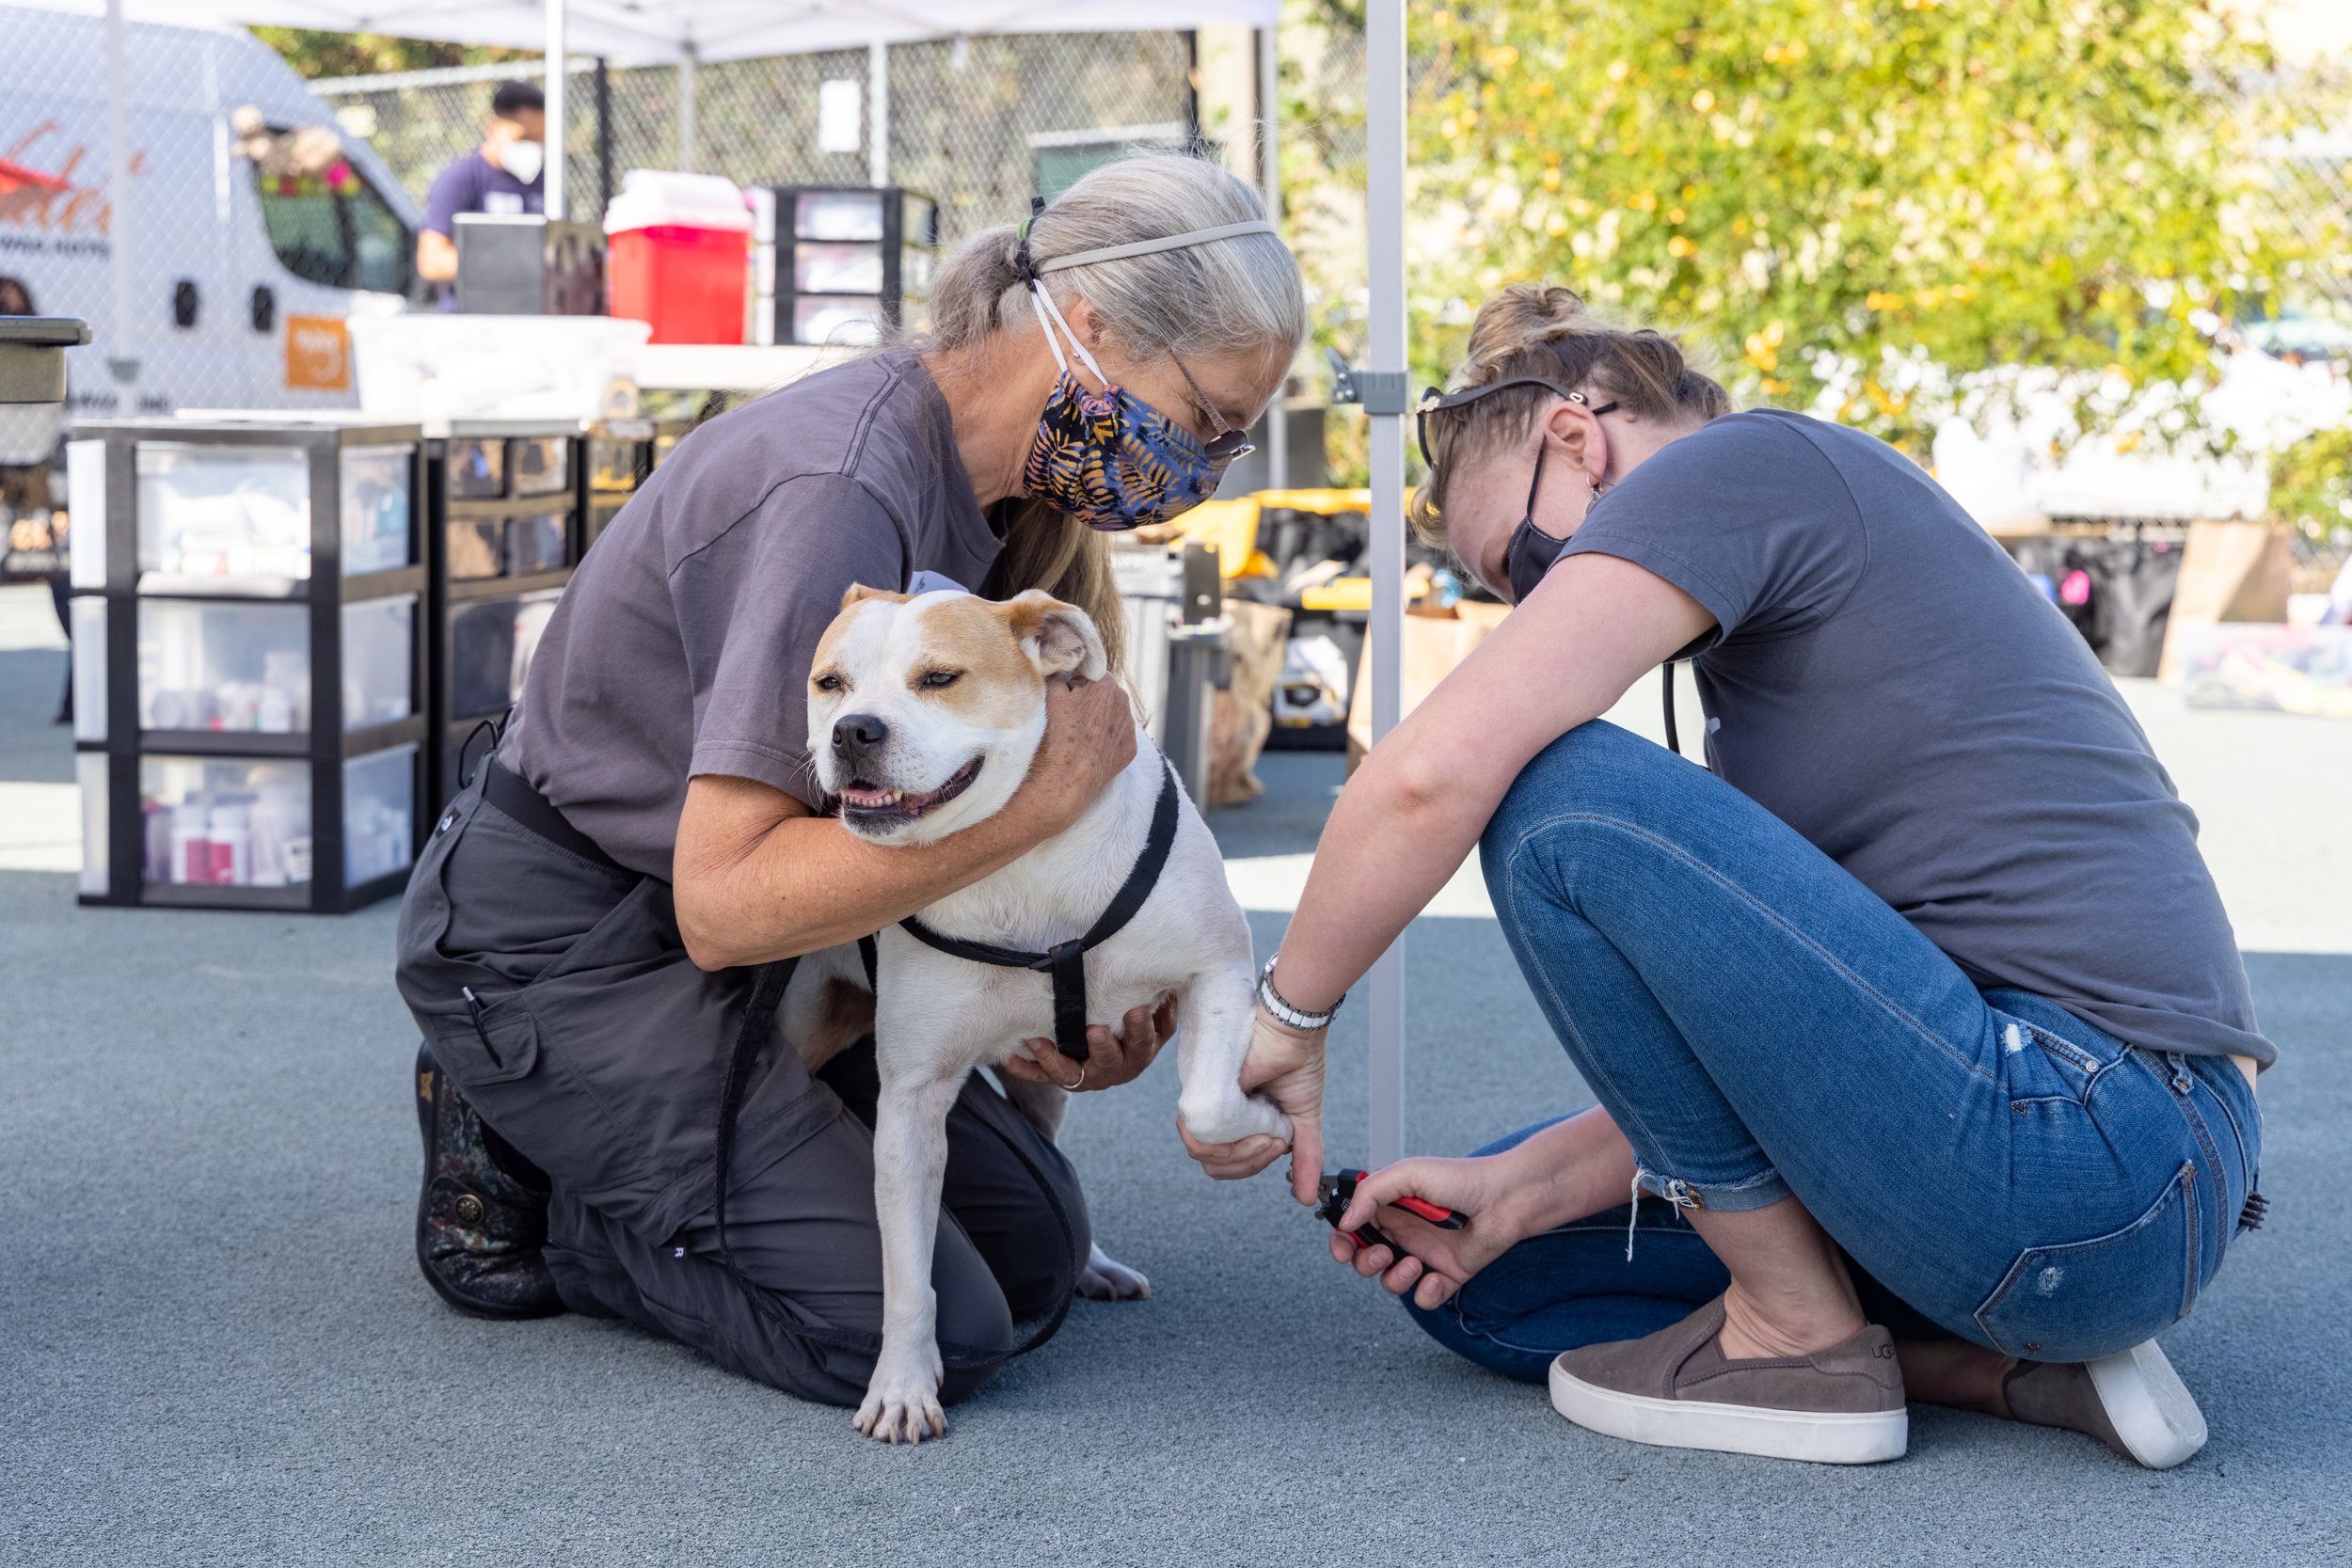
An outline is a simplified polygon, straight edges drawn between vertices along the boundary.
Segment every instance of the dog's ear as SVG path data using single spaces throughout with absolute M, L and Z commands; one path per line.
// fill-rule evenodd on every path
M 1107 656 L 1098 630 L 1086 612 L 1034 588 L 1016 596 L 1004 606 L 1009 630 L 1041 673 L 1074 673 L 1088 681 L 1102 678 L 1107 671 Z
M 856 604 L 871 599 L 879 599 L 898 603 L 907 603 L 912 596 L 906 594 L 873 587 L 861 583 L 853 583 L 845 591 L 837 609 L 845 611 Z

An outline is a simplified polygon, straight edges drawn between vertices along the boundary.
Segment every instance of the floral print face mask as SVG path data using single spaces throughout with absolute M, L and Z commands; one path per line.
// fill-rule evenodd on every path
M 1210 498 L 1227 465 L 1252 450 L 1241 432 L 1226 431 L 1206 446 L 1182 424 L 1110 382 L 1062 317 L 1041 282 L 1029 282 L 1030 300 L 1061 371 L 1044 409 L 1023 476 L 1025 492 L 1098 531 L 1122 531 L 1174 516 Z M 1103 389 L 1090 392 L 1077 378 L 1062 347 L 1062 337 Z

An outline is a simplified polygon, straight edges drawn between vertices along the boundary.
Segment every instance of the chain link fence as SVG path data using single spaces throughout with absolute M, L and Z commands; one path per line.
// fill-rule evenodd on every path
M 1101 143 L 1184 143 L 1194 119 L 1188 40 L 1179 32 L 978 37 L 892 46 L 887 62 L 890 180 L 940 201 L 944 242 L 1025 215 L 1029 197 L 1067 150 Z M 870 165 L 867 55 L 862 50 L 706 64 L 694 69 L 691 149 L 678 67 L 599 71 L 594 61 L 573 60 L 567 73 L 566 174 L 574 214 L 594 213 L 629 167 L 693 167 L 748 184 L 865 184 Z M 420 202 L 436 173 L 478 142 L 496 82 L 544 77 L 534 63 L 311 82 L 347 135 L 361 137 Z M 857 147 L 827 151 L 819 141 L 818 103 L 824 83 L 856 82 L 861 111 Z

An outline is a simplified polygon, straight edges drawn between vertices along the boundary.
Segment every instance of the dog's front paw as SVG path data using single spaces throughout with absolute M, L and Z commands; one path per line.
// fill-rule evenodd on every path
M 944 1437 L 946 1424 L 938 1395 L 943 1374 L 935 1347 L 925 1361 L 885 1355 L 877 1367 L 862 1404 L 852 1419 L 858 1431 L 868 1436 L 892 1443 L 918 1444 L 924 1436 Z
M 1076 1283 L 1076 1294 L 1087 1299 L 1100 1301 L 1131 1301 L 1148 1299 L 1152 1291 L 1148 1279 L 1138 1272 L 1111 1258 L 1098 1245 L 1092 1245 L 1088 1261 Z
M 1185 1130 L 1196 1141 L 1206 1144 L 1229 1144 L 1252 1135 L 1270 1135 L 1287 1142 L 1292 1138 L 1291 1119 L 1269 1100 L 1257 1095 L 1243 1095 L 1238 1090 L 1200 1103 L 1189 1103 L 1180 1099 L 1180 1111 Z

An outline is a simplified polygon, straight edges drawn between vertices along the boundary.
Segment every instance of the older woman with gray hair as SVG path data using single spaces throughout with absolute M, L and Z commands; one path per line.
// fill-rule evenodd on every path
M 627 1319 L 700 1348 L 729 1368 L 806 1398 L 854 1406 L 872 1371 L 882 1296 L 869 1133 L 877 1088 L 870 1039 L 809 1075 L 790 1050 L 747 1050 L 773 1006 L 753 978 L 769 965 L 873 932 L 992 874 L 1071 825 L 1134 754 L 1131 707 L 1114 680 L 1053 688 L 1039 759 L 1009 806 L 930 847 L 878 849 L 830 824 L 803 742 L 805 682 L 818 640 L 853 583 L 900 590 L 944 579 L 1000 597 L 1039 587 L 1090 612 L 1116 657 L 1121 620 L 1104 538 L 1205 499 L 1284 376 L 1306 329 L 1299 273 L 1248 187 L 1205 162 L 1151 155 L 1099 167 L 1024 224 L 977 234 L 946 262 L 932 290 L 930 332 L 796 383 L 695 431 L 583 560 L 544 636 L 513 721 L 421 856 L 402 914 L 398 982 L 426 1037 L 415 1080 L 427 1159 L 417 1241 L 425 1277 L 458 1310 L 504 1319 L 571 1310 Z M 1084 1199 L 1063 1157 L 977 1077 L 950 1114 L 944 1215 L 933 1272 L 949 1401 L 1042 1337 L 1015 1323 L 1056 1323 L 1090 1254 Z M 1083 1088 L 1109 1087 L 1141 1072 L 1175 1022 L 1137 1008 L 1118 1042 L 1097 1028 Z M 1009 1071 L 1059 1083 L 1068 1072 L 1016 1060 Z

